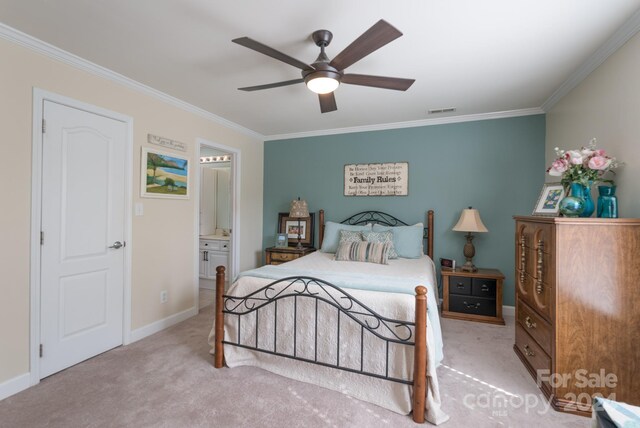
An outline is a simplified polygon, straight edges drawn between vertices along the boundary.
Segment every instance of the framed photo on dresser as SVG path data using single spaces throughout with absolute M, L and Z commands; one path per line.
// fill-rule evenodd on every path
M 298 232 L 300 235 L 300 241 L 303 247 L 313 247 L 314 241 L 314 213 L 310 213 L 310 217 L 298 218 L 289 217 L 289 213 L 278 213 L 278 234 L 286 234 L 289 246 L 296 246 L 298 242 Z
M 534 208 L 532 215 L 537 216 L 542 216 L 555 217 L 559 215 L 559 208 L 560 202 L 565 196 L 565 190 L 561 183 L 544 183 L 542 190 Z

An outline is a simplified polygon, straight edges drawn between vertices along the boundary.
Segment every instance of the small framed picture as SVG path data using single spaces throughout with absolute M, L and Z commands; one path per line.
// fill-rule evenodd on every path
M 561 183 L 545 183 L 533 211 L 532 215 L 537 216 L 546 216 L 553 217 L 558 216 L 560 202 L 565 196 L 565 190 Z
M 285 234 L 288 239 L 289 246 L 296 246 L 298 241 L 298 235 L 300 235 L 300 241 L 303 247 L 313 247 L 314 239 L 314 213 L 310 213 L 310 217 L 300 218 L 293 218 L 289 216 L 289 213 L 279 213 L 278 218 L 278 233 Z
M 287 247 L 288 245 L 288 238 L 286 233 L 278 233 L 277 235 L 276 233 L 276 238 L 275 247 L 280 248 Z

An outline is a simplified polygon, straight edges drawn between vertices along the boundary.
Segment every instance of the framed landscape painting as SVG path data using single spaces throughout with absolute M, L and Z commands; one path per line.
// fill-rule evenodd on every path
M 533 211 L 532 215 L 537 216 L 549 216 L 553 217 L 559 215 L 559 208 L 560 202 L 565 196 L 565 190 L 561 183 L 545 183 Z
M 189 160 L 185 157 L 171 153 L 162 152 L 151 148 L 143 147 L 141 158 L 141 197 L 158 198 L 189 199 Z

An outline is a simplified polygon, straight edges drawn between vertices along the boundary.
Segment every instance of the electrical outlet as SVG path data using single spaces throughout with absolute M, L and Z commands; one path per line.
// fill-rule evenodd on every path
M 168 291 L 161 291 L 160 294 L 160 302 L 163 303 L 167 303 L 168 299 Z

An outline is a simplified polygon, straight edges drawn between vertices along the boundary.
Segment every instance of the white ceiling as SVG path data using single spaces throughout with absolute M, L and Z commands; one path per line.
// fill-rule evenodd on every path
M 199 0 L 120 0 L 98 1 L 57 0 L 0 0 L 0 22 L 51 44 L 268 137 L 277 135 L 421 120 L 444 115 L 427 115 L 427 109 L 457 107 L 454 116 L 539 108 L 567 78 L 640 8 L 640 0 L 402 0 L 327 0 L 320 2 L 297 0 L 266 1 L 262 0 L 223 1 Z M 309 64 L 314 61 L 320 51 L 309 38 L 314 29 L 329 29 L 335 37 L 326 52 L 331 59 L 381 17 L 405 34 L 348 68 L 347 72 L 417 79 L 407 93 L 342 84 L 335 94 L 339 110 L 321 115 L 317 97 L 302 84 L 247 93 L 236 88 L 300 78 L 298 69 L 233 43 L 231 39 L 248 36 Z

